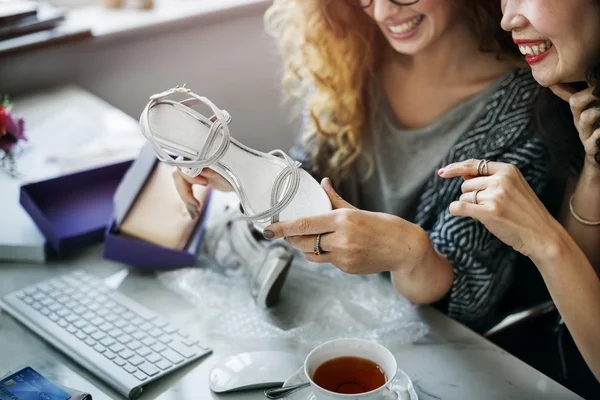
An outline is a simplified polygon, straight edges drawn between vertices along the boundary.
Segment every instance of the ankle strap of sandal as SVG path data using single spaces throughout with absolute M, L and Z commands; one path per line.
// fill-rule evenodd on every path
M 175 87 L 159 94 L 151 96 L 150 101 L 142 113 L 140 120 L 141 131 L 151 144 L 159 160 L 167 164 L 182 168 L 184 173 L 193 176 L 198 175 L 202 169 L 217 163 L 226 153 L 231 141 L 231 137 L 228 125 L 232 117 L 224 110 L 220 109 L 206 97 L 196 95 L 190 89 L 183 87 Z M 167 104 L 173 106 L 204 123 L 210 124 L 208 137 L 203 147 L 197 156 L 198 160 L 184 160 L 182 156 L 175 159 L 161 147 L 162 138 L 152 132 L 148 119 L 148 115 L 151 109 L 160 104 Z M 204 104 L 210 107 L 214 114 L 212 118 L 206 118 L 190 107 L 199 104 Z M 192 98 L 179 102 L 166 99 L 176 93 L 182 93 L 189 94 Z M 216 150 L 209 156 L 209 152 L 213 147 L 217 138 L 221 133 L 222 139 Z

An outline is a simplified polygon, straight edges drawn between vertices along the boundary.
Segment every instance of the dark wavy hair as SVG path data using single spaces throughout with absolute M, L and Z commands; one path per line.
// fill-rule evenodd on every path
M 536 117 L 539 133 L 549 149 L 555 169 L 562 170 L 566 173 L 576 174 L 583 168 L 584 154 L 584 148 L 573 120 L 573 116 L 568 103 L 554 95 L 550 89 L 544 87 L 537 98 Z M 585 90 L 589 85 L 593 87 L 593 95 L 597 98 L 587 108 L 600 107 L 600 62 L 600 53 L 591 67 L 586 71 L 586 81 L 572 84 L 577 90 Z M 596 142 L 598 149 L 595 155 L 596 162 L 600 165 L 600 138 Z M 598 9 L 598 22 L 600 25 L 600 0 L 596 0 L 596 5 Z M 595 130 L 600 128 L 600 119 L 594 125 Z

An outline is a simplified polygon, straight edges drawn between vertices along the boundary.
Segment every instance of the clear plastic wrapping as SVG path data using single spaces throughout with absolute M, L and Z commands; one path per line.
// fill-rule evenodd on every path
M 295 259 L 282 291 L 279 303 L 276 307 L 266 310 L 259 308 L 250 295 L 246 278 L 241 274 L 226 273 L 207 257 L 203 260 L 204 267 L 165 272 L 160 275 L 162 282 L 169 288 L 183 295 L 197 306 L 208 337 L 243 343 L 253 340 L 271 340 L 276 339 L 290 341 L 299 346 L 311 348 L 325 341 L 339 337 L 358 337 L 377 341 L 389 347 L 415 342 L 428 332 L 427 325 L 421 321 L 416 308 L 396 292 L 389 279 L 383 275 L 357 276 L 345 274 L 330 264 L 311 264 L 298 254 Z

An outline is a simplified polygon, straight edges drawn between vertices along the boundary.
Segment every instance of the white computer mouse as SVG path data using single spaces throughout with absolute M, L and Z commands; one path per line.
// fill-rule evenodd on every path
M 297 356 L 291 353 L 282 351 L 259 351 L 255 352 L 247 352 L 224 358 L 217 363 L 210 372 L 209 381 L 211 390 L 217 393 L 232 391 L 244 390 L 278 386 L 283 384 L 288 378 L 296 373 L 303 363 Z

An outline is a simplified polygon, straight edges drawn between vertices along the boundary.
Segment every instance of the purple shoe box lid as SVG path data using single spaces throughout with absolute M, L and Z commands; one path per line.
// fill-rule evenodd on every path
M 199 220 L 184 250 L 175 250 L 124 235 L 119 235 L 119 227 L 147 181 L 158 162 L 150 144 L 143 147 L 138 158 L 134 162 L 123 178 L 114 195 L 114 213 L 110 218 L 105 233 L 104 258 L 143 268 L 158 269 L 171 269 L 195 265 L 203 238 L 205 227 L 206 214 L 204 213 Z M 206 210 L 211 197 L 210 192 L 205 200 L 206 204 L 202 209 Z
M 53 248 L 59 254 L 103 241 L 107 221 L 113 213 L 113 196 L 126 171 L 131 166 L 131 161 L 119 163 L 92 169 L 47 180 L 26 184 L 20 188 L 20 203 L 32 218 Z

